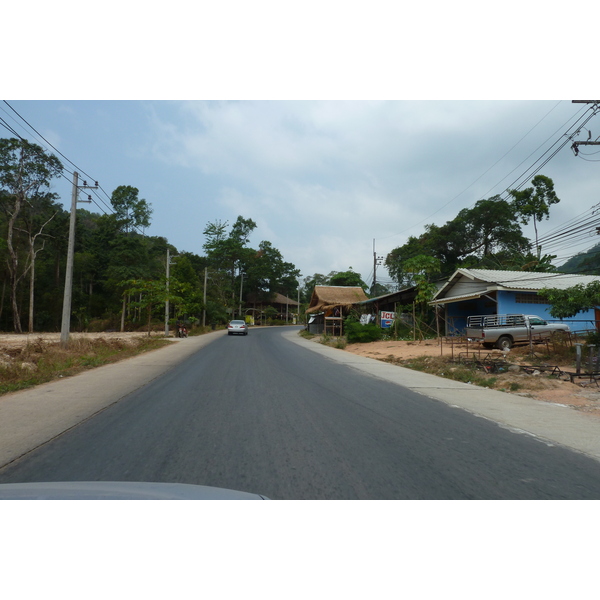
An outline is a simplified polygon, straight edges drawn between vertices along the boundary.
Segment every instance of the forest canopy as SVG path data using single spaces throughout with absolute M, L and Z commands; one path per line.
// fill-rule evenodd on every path
M 257 227 L 252 219 L 239 216 L 233 225 L 210 220 L 205 227 L 204 256 L 178 249 L 164 237 L 143 235 L 151 222 L 152 206 L 133 185 L 119 185 L 110 196 L 112 212 L 101 214 L 82 208 L 76 210 L 71 327 L 78 330 L 136 328 L 147 323 L 149 305 L 151 319 L 164 319 L 165 300 L 170 299 L 171 318 L 198 320 L 201 314 L 210 322 L 225 321 L 244 304 L 240 299 L 240 286 L 245 294 L 254 293 L 267 300 L 277 293 L 292 297 L 298 293 L 300 271 L 266 239 L 253 249 L 249 244 L 250 236 Z M 52 180 L 62 175 L 63 166 L 57 157 L 23 139 L 0 139 L 0 277 L 2 281 L 0 304 L 0 330 L 60 331 L 70 212 L 64 209 L 57 195 L 50 192 Z M 169 281 L 167 287 L 167 252 L 170 257 Z

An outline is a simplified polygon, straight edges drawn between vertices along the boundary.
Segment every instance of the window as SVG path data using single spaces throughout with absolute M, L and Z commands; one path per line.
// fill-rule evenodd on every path
M 547 325 L 547 322 L 539 318 L 530 318 L 529 321 L 530 325 Z
M 529 304 L 547 304 L 547 301 L 545 300 L 536 293 L 515 293 L 515 299 L 516 303 Z

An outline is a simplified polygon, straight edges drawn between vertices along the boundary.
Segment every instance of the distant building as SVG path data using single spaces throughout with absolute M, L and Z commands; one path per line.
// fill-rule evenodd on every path
M 292 322 L 298 313 L 298 301 L 277 293 L 272 294 L 267 297 L 251 293 L 246 296 L 245 301 L 246 305 L 245 314 L 254 318 L 255 323 L 264 321 L 264 316 L 265 310 L 269 307 L 273 307 L 277 312 L 276 319 Z

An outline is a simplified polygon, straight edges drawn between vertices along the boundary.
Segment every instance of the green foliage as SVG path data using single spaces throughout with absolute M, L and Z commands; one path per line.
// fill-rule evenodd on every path
M 292 263 L 285 261 L 280 251 L 267 241 L 262 241 L 257 249 L 248 247 L 250 235 L 257 225 L 253 220 L 240 216 L 232 226 L 217 221 L 206 226 L 205 257 L 190 252 L 180 253 L 162 237 L 149 237 L 140 233 L 139 228 L 149 227 L 152 210 L 133 185 L 116 187 L 111 198 L 115 214 L 101 215 L 77 208 L 72 302 L 73 328 L 106 327 L 120 330 L 122 315 L 125 328 L 138 327 L 145 309 L 149 321 L 162 318 L 160 311 L 166 298 L 158 292 L 166 287 L 166 253 L 169 248 L 173 260 L 170 275 L 170 317 L 200 319 L 205 310 L 208 323 L 224 323 L 230 318 L 230 310 L 239 306 L 240 292 L 261 295 L 267 300 L 277 292 L 296 299 L 300 273 Z M 47 188 L 60 173 L 62 166 L 56 157 L 45 155 L 40 147 L 14 139 L 0 139 L 0 279 L 5 292 L 0 307 L 0 330 L 22 330 L 22 317 L 31 309 L 35 331 L 60 329 L 70 214 Z M 146 282 L 144 289 L 131 282 Z M 33 301 L 28 297 L 31 288 Z
M 592 331 L 594 332 L 589 333 L 586 338 L 586 345 L 590 346 L 592 345 L 598 347 L 600 347 L 600 332 L 596 331 Z
M 312 294 L 315 286 L 343 286 L 360 287 L 366 291 L 368 286 L 362 279 L 361 275 L 349 267 L 349 270 L 342 272 L 332 271 L 326 275 L 315 273 L 314 275 L 304 278 L 304 283 L 301 290 L 301 301 L 307 304 L 311 301 Z M 384 289 L 378 285 L 378 291 Z
M 152 213 L 152 209 L 145 199 L 138 199 L 139 189 L 132 186 L 119 186 L 113 192 L 111 196 L 111 203 L 115 211 L 117 219 L 126 232 L 132 229 L 145 228 L 150 227 L 150 217 Z
M 439 273 L 441 265 L 440 260 L 431 256 L 419 255 L 407 260 L 404 264 L 405 272 L 410 274 L 416 286 L 417 293 L 415 297 L 415 302 L 426 308 L 428 302 L 432 299 L 438 289 L 431 281 L 432 276 Z
M 365 325 L 355 322 L 345 322 L 345 333 L 348 343 L 367 343 L 380 340 L 383 336 L 382 329 L 376 325 L 372 323 Z
M 32 198 L 45 188 L 49 188 L 51 181 L 62 173 L 62 164 L 56 156 L 47 154 L 40 146 L 21 139 L 11 138 L 9 139 L 0 139 L 0 189 L 5 190 L 11 195 L 23 198 Z
M 438 259 L 440 272 L 450 274 L 462 266 L 478 265 L 485 261 L 494 262 L 494 257 L 510 256 L 526 253 L 530 247 L 530 243 L 523 235 L 514 210 L 509 203 L 496 196 L 489 199 L 478 201 L 473 208 L 461 210 L 455 218 L 441 226 L 431 224 L 425 226 L 425 233 L 418 237 L 411 236 L 404 245 L 393 250 L 386 257 L 385 264 L 391 276 L 402 287 L 416 285 L 415 273 L 406 267 L 406 262 L 421 256 Z
M 43 231 L 61 210 L 54 202 L 56 195 L 47 191 L 50 187 L 52 179 L 62 174 L 62 165 L 55 155 L 47 155 L 42 148 L 25 140 L 12 138 L 0 140 L 0 214 L 2 214 L 2 230 L 3 246 L 6 250 L 2 253 L 7 271 L 5 281 L 8 279 L 13 330 L 18 333 L 22 332 L 21 319 L 21 304 L 19 294 L 19 285 L 29 273 L 29 292 L 32 299 L 29 303 L 29 329 L 33 327 L 33 308 L 35 284 L 35 265 L 38 253 L 44 248 L 48 231 Z
M 532 180 L 533 186 L 520 191 L 511 189 L 510 193 L 513 198 L 511 206 L 514 211 L 520 218 L 522 223 L 526 224 L 533 220 L 535 234 L 535 247 L 539 254 L 540 248 L 538 242 L 537 222 L 541 222 L 544 218 L 549 219 L 549 206 L 561 202 L 554 190 L 554 184 L 551 178 L 541 175 L 537 175 Z
M 597 244 L 590 249 L 574 256 L 564 263 L 558 270 L 565 273 L 579 273 L 593 275 L 600 275 L 600 244 Z
M 548 301 L 552 306 L 549 312 L 555 318 L 561 319 L 575 316 L 579 312 L 585 311 L 600 305 L 600 282 L 594 281 L 587 285 L 579 284 L 565 289 L 549 288 L 545 288 L 539 291 L 539 295 Z
M 359 273 L 357 273 L 350 267 L 348 271 L 338 272 L 331 276 L 327 285 L 336 286 L 362 287 L 366 291 L 367 286 L 361 277 Z
M 275 318 L 277 316 L 278 312 L 276 308 L 272 306 L 267 306 L 264 311 L 266 318 L 271 320 Z
M 527 224 L 531 219 L 535 222 L 541 222 L 544 218 L 549 219 L 549 206 L 561 202 L 554 190 L 554 184 L 551 178 L 541 175 L 537 175 L 532 180 L 533 186 L 520 191 L 511 189 L 510 193 L 513 198 L 512 206 L 517 214 L 519 215 L 523 224 Z

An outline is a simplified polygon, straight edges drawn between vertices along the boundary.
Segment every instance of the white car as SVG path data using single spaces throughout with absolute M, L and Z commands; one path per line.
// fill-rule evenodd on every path
M 228 325 L 228 335 L 248 335 L 248 325 L 242 320 L 232 320 Z

